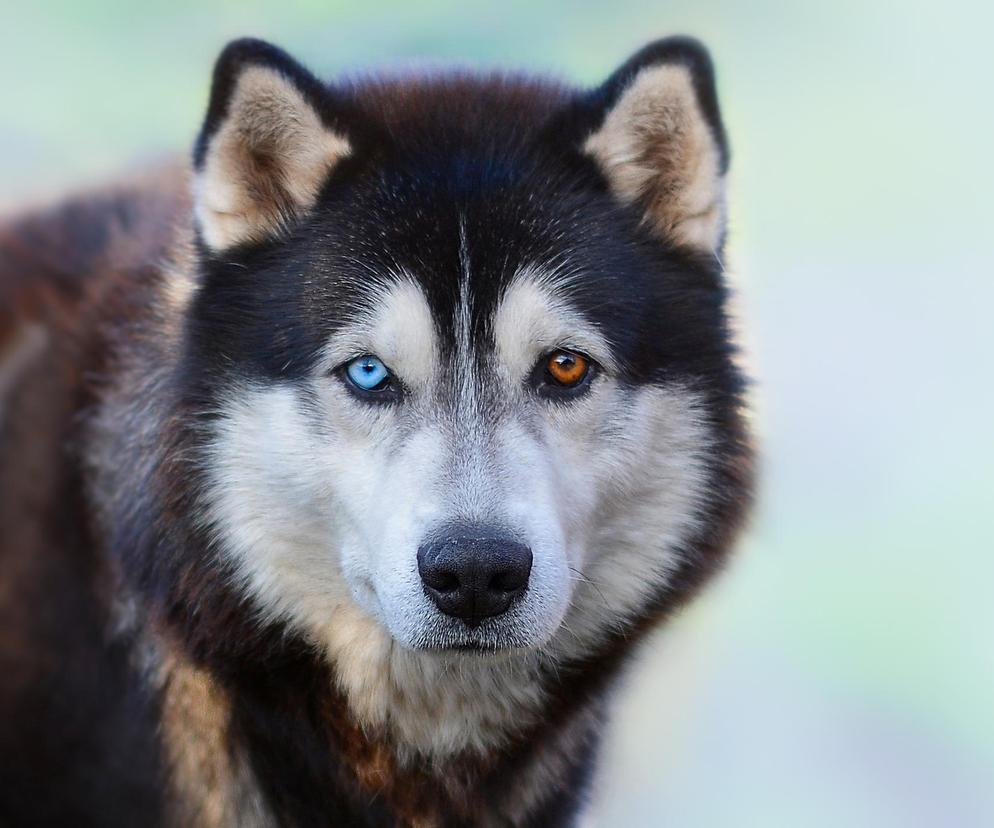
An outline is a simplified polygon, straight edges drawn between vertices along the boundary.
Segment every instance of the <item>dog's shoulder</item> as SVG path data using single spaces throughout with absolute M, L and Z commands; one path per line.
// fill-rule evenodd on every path
M 85 311 L 114 280 L 152 268 L 170 254 L 183 219 L 189 211 L 188 173 L 183 163 L 171 161 L 106 187 L 79 193 L 51 204 L 0 219 L 0 365 L 30 324 L 39 324 L 59 330 L 70 330 L 75 316 Z
M 105 322 L 120 317 L 121 302 L 145 303 L 143 287 L 161 279 L 162 261 L 170 255 L 186 198 L 183 171 L 179 166 L 0 220 L 0 572 L 0 754 L 18 759 L 0 769 L 0 823 L 20 824 L 28 813 L 52 825 L 98 811 L 100 800 L 121 799 L 120 818 L 136 817 L 151 804 L 142 795 L 131 803 L 125 802 L 136 790 L 153 791 L 157 770 L 149 711 L 122 646 L 107 640 L 112 618 L 105 571 L 92 540 L 92 511 L 83 493 L 79 430 L 89 399 L 88 385 L 102 372 L 112 330 Z M 36 782 L 47 778 L 51 796 L 40 801 Z M 75 770 L 77 761 L 94 767 L 85 780 Z M 119 757 L 132 757 L 124 768 Z

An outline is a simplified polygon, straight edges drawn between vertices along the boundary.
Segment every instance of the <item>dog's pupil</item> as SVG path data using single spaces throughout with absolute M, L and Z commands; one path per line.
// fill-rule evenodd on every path
M 551 372 L 557 381 L 564 385 L 572 385 L 579 381 L 584 373 L 584 363 L 581 358 L 574 354 L 567 352 L 558 352 L 551 357 L 549 365 Z

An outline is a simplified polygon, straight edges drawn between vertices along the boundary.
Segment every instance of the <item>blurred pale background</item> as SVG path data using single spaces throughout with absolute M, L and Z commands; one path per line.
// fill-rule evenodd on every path
M 278 42 L 327 77 L 346 70 L 424 61 L 526 67 L 594 84 L 645 40 L 675 31 L 696 34 L 712 48 L 733 147 L 731 269 L 740 284 L 764 447 L 762 507 L 742 554 L 717 587 L 656 641 L 629 676 L 604 771 L 599 824 L 607 826 L 994 826 L 994 437 L 992 172 L 994 77 L 988 5 L 959 2 L 788 4 L 776 2 L 505 2 L 484 6 L 449 0 L 398 2 L 118 0 L 0 4 L 0 210 L 112 174 L 189 145 L 203 111 L 212 58 L 228 38 L 251 33 Z

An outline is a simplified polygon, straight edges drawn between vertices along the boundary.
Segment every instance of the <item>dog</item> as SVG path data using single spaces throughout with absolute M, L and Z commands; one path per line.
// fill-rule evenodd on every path
M 192 158 L 6 221 L 0 230 L 0 756 L 0 822 L 12 825 L 357 826 L 569 826 L 584 818 L 615 679 L 642 639 L 699 591 L 727 558 L 748 513 L 754 476 L 745 382 L 731 329 L 723 268 L 728 152 L 710 57 L 698 42 L 677 36 L 649 44 L 593 90 L 524 75 L 439 72 L 323 83 L 286 53 L 260 40 L 233 41 L 217 59 L 206 116 Z

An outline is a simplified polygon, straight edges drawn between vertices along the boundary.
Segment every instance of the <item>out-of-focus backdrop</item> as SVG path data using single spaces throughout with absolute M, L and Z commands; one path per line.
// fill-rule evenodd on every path
M 444 62 L 539 69 L 592 85 L 651 37 L 677 32 L 696 34 L 712 49 L 733 150 L 730 268 L 739 285 L 750 360 L 758 379 L 756 423 L 763 441 L 761 508 L 743 552 L 720 583 L 647 648 L 643 661 L 629 673 L 601 783 L 599 824 L 606 826 L 994 826 L 994 295 L 993 212 L 994 70 L 989 3 L 923 0 L 894 3 L 841 0 L 831 3 L 543 0 L 384 2 L 349 0 L 217 0 L 59 0 L 35 3 L 0 2 L 0 211 L 127 170 L 190 145 L 204 109 L 212 59 L 228 38 L 249 34 L 276 41 L 326 77 L 363 68 Z

